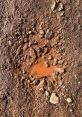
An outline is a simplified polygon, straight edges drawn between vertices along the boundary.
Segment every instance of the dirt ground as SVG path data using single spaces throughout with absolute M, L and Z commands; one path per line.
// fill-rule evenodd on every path
M 82 38 L 82 0 L 0 0 L 0 117 L 82 117 Z

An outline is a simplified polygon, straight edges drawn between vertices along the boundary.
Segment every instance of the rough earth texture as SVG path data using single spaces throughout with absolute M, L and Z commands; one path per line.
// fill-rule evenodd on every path
M 0 117 L 82 117 L 82 0 L 0 0 Z

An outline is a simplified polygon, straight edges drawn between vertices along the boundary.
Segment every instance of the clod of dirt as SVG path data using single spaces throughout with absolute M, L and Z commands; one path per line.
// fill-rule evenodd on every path
M 60 22 L 64 20 L 64 18 L 65 12 L 63 11 L 61 11 L 57 13 L 57 18 L 59 21 Z
M 37 54 L 34 48 L 30 47 L 31 48 L 27 48 L 27 49 L 23 58 L 25 58 L 22 60 L 24 60 L 21 65 L 22 65 L 22 66 L 25 70 L 26 71 L 28 72 L 27 68 L 28 70 L 28 66 L 29 67 L 35 62 L 37 58 Z M 25 46 L 25 48 L 26 48 L 26 47 Z
M 51 60 L 52 58 L 52 56 L 50 54 L 48 57 L 48 60 Z
M 34 62 L 36 58 L 36 53 L 34 48 L 30 48 L 30 57 Z
M 60 53 L 64 53 L 65 52 L 65 48 L 61 47 L 62 48 L 59 48 Z
M 36 95 L 40 94 L 38 93 L 43 93 L 44 92 L 44 88 L 45 82 L 43 78 L 42 80 L 39 81 L 41 82 L 37 82 L 39 83 L 35 86 L 33 86 L 33 90 L 34 90 Z
M 66 100 L 69 104 L 70 103 L 72 102 L 72 99 L 68 97 Z
M 39 31 L 39 36 L 41 39 L 44 35 L 44 32 L 41 28 Z
M 39 85 L 40 81 L 40 80 L 37 79 L 33 81 L 34 86 L 35 85 Z
M 45 61 L 45 67 L 48 68 L 49 66 L 49 65 L 48 61 Z
M 60 60 L 59 59 L 58 64 L 61 64 L 61 66 L 64 62 L 64 60 Z
M 29 31 L 28 33 L 29 35 L 32 34 L 32 31 Z
M 50 97 L 50 103 L 53 104 L 58 104 L 59 102 L 59 97 L 55 94 L 57 93 L 52 93 Z
M 49 96 L 49 92 L 47 91 L 45 91 L 45 95 L 48 97 Z
M 61 2 L 59 1 L 61 0 L 56 0 L 57 3 Z
M 64 11 L 62 11 L 58 14 L 61 16 L 64 16 Z
M 39 25 L 39 29 L 42 29 L 43 27 L 44 22 L 41 22 Z
M 55 72 L 55 74 L 53 71 L 53 79 L 57 79 L 58 78 L 59 72 Z
M 63 81 L 60 81 L 58 84 L 59 88 L 60 87 L 63 85 Z
M 21 50 L 21 46 L 19 46 L 16 52 L 16 56 L 18 56 L 20 54 Z
M 46 39 L 51 39 L 53 34 L 53 32 L 51 30 L 47 29 L 45 36 Z
M 39 44 L 38 43 L 37 41 L 32 39 L 29 43 L 30 46 L 35 45 Z
M 72 107 L 70 110 L 69 108 L 69 112 L 72 113 L 73 111 Z
M 44 49 L 44 56 L 47 52 L 48 54 L 48 48 L 46 47 L 42 48 Z
M 27 51 L 26 50 L 28 47 L 28 43 L 26 43 L 23 47 L 23 51 Z
M 56 2 L 53 0 L 53 1 L 51 5 L 51 9 L 53 12 L 56 7 Z
M 12 44 L 12 43 L 9 39 L 8 43 L 10 47 Z
M 58 13 L 57 16 L 59 18 L 63 16 L 64 16 L 64 11 L 62 11 Z
M 59 5 L 58 11 L 64 10 L 63 9 L 64 7 L 62 3 L 59 3 L 58 7 Z
M 54 58 L 53 63 L 53 65 L 57 65 L 58 61 L 58 59 Z

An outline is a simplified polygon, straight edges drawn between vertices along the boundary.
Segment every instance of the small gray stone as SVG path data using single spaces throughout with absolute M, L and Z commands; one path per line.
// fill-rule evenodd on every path
M 53 104 L 58 104 L 59 102 L 59 97 L 55 94 L 57 93 L 52 93 L 50 97 L 50 103 Z

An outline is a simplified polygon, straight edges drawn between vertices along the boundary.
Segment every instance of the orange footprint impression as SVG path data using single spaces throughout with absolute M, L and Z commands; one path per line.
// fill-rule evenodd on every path
M 56 72 L 63 73 L 64 73 L 64 68 L 58 67 L 60 66 L 55 65 L 48 67 L 46 66 L 45 62 L 46 61 L 42 58 L 40 62 L 32 66 L 31 72 L 32 73 L 30 74 L 36 78 L 40 79 L 41 78 L 46 78 L 44 77 L 48 78 L 48 80 L 52 82 L 56 81 L 56 79 L 55 79 L 53 74 Z

